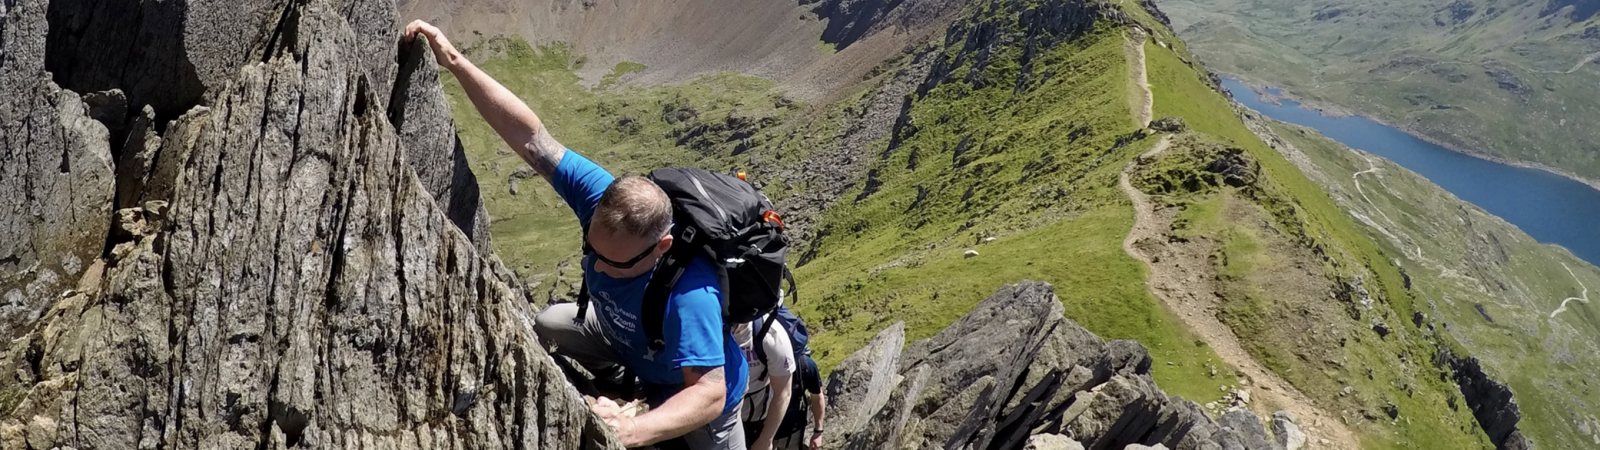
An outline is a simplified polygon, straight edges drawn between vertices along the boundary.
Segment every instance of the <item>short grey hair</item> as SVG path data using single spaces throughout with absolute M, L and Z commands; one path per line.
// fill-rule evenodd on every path
M 670 199 L 653 181 L 641 176 L 628 176 L 616 180 L 604 191 L 591 217 L 591 224 L 601 226 L 612 232 L 622 232 L 634 237 L 647 238 L 657 238 L 667 233 L 672 225 L 673 208 Z

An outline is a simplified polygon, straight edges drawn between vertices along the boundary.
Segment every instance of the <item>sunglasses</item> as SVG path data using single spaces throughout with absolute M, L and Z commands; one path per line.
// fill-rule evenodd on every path
M 632 258 L 626 261 L 621 262 L 610 260 L 593 249 L 592 245 L 589 244 L 587 236 L 585 236 L 585 246 L 589 248 L 589 253 L 593 254 L 597 259 L 604 263 L 617 269 L 629 269 L 636 265 L 654 252 L 657 243 L 653 243 L 646 247 L 643 252 Z

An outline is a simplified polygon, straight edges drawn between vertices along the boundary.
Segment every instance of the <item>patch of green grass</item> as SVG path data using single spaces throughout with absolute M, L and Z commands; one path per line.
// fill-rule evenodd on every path
M 608 89 L 618 83 L 621 78 L 631 73 L 640 72 L 648 68 L 644 64 L 628 61 L 623 61 L 616 64 L 610 73 L 604 75 L 595 89 L 602 90 Z
M 819 40 L 817 42 L 816 49 L 821 52 L 825 54 L 830 55 L 837 53 L 836 45 L 832 43 L 825 41 Z

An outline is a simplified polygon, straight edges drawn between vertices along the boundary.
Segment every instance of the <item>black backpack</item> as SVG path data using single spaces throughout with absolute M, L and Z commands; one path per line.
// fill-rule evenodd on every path
M 662 328 L 666 302 L 676 282 L 695 258 L 704 254 L 712 261 L 721 284 L 724 327 L 754 320 L 774 310 L 780 303 L 781 282 L 788 280 L 792 294 L 794 281 L 785 264 L 790 242 L 782 233 L 783 225 L 769 200 L 749 183 L 737 176 L 717 173 L 695 168 L 663 168 L 652 171 L 648 177 L 666 193 L 674 207 L 673 244 L 659 262 L 645 291 L 641 319 L 651 354 L 664 348 Z M 579 318 L 584 317 L 590 300 L 586 280 L 578 293 Z M 585 255 L 594 251 L 585 245 Z

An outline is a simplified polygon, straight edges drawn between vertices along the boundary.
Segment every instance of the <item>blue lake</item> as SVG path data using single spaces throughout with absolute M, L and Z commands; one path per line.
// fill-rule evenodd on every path
M 1223 85 L 1240 103 L 1276 120 L 1310 127 L 1347 146 L 1379 155 L 1421 175 L 1462 199 L 1514 224 L 1539 241 L 1563 246 L 1591 264 L 1600 265 L 1600 191 L 1589 186 L 1545 171 L 1510 166 L 1468 156 L 1424 141 L 1397 129 L 1359 117 L 1334 118 L 1303 108 L 1296 102 L 1283 100 L 1277 105 L 1263 101 L 1257 93 L 1236 80 L 1224 78 Z

